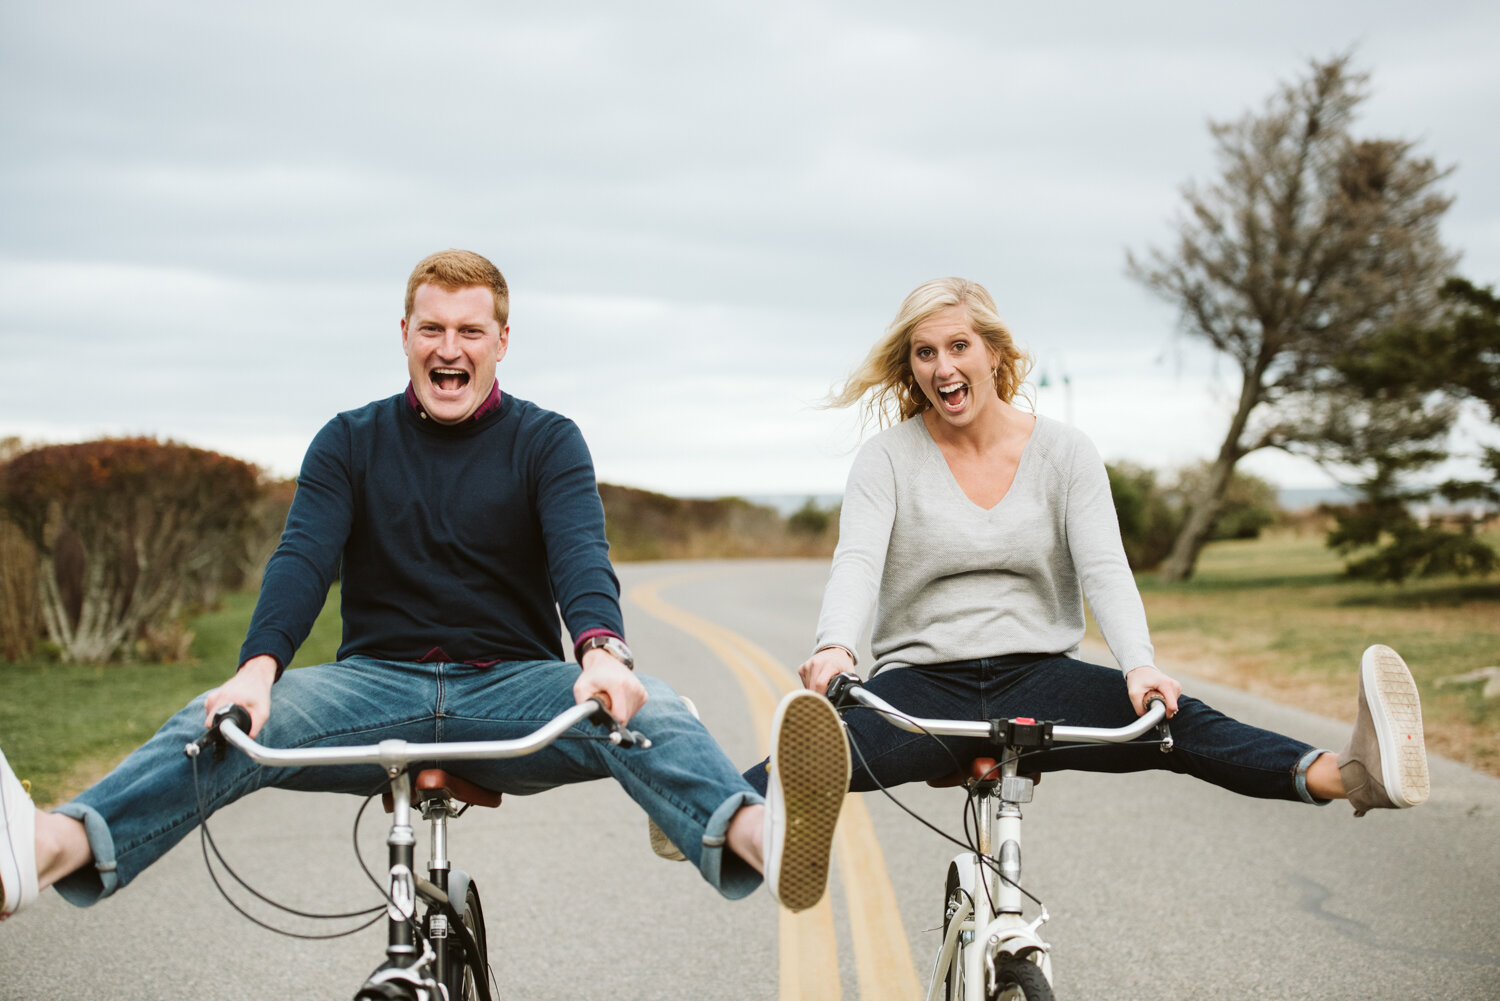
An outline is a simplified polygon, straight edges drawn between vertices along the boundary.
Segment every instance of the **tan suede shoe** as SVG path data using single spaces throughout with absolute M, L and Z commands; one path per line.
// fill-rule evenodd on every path
M 1382 645 L 1371 645 L 1364 653 L 1361 664 L 1356 725 L 1348 743 L 1338 757 L 1341 776 L 1356 817 L 1363 816 L 1369 809 L 1408 808 L 1424 802 L 1430 794 L 1430 785 L 1418 691 L 1405 662 L 1393 649 Z
M 648 817 L 648 835 L 651 848 L 656 855 L 669 861 L 686 861 L 686 856 L 668 837 L 655 821 Z M 678 695 L 680 700 L 695 719 L 701 719 L 695 705 L 687 696 Z

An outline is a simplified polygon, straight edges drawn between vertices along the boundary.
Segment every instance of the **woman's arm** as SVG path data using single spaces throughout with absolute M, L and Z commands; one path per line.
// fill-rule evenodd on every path
M 1068 549 L 1089 606 L 1117 662 L 1126 673 L 1154 663 L 1154 653 L 1142 600 L 1125 554 L 1104 463 L 1091 442 L 1080 434 L 1075 437 L 1065 512 Z
M 805 686 L 821 692 L 833 674 L 854 669 L 853 652 L 877 600 L 896 509 L 895 473 L 889 454 L 874 441 L 866 444 L 857 455 L 848 477 L 840 515 L 840 534 L 820 612 L 814 656 L 802 665 L 801 675 Z

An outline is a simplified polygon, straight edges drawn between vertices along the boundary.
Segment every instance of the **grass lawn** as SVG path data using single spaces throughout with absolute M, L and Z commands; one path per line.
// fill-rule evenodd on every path
M 100 666 L 38 662 L 0 663 L 0 744 L 16 773 L 31 782 L 34 801 L 45 806 L 60 802 L 88 785 L 152 735 L 170 715 L 197 695 L 223 682 L 234 670 L 255 600 L 254 594 L 228 595 L 223 608 L 192 619 L 188 627 L 195 633 L 193 662 L 168 664 L 135 663 Z M 292 666 L 332 660 L 340 641 L 337 587 Z
M 1500 775 L 1500 700 L 1484 701 L 1476 684 L 1445 684 L 1443 679 L 1500 663 L 1500 581 L 1447 578 L 1396 585 L 1356 582 L 1343 576 L 1340 558 L 1324 547 L 1322 535 L 1279 533 L 1257 540 L 1214 543 L 1204 551 L 1195 579 L 1185 584 L 1163 584 L 1148 574 L 1139 578 L 1157 650 L 1157 665 L 1256 692 L 1334 718 L 1353 720 L 1357 662 L 1364 648 L 1375 641 L 1394 647 L 1405 657 L 1421 689 L 1428 749 L 1494 775 Z M 1500 534 L 1490 532 L 1485 541 L 1500 547 Z

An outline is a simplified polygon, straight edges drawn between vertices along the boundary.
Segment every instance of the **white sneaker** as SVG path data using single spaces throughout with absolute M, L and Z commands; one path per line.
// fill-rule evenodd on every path
M 35 808 L 27 790 L 15 775 L 4 756 L 0 751 L 0 832 L 4 832 L 0 839 L 0 919 L 7 917 L 35 900 L 38 894 L 38 878 L 35 854 Z
M 789 693 L 780 703 L 773 720 L 763 848 L 767 886 L 774 897 L 791 911 L 801 911 L 816 905 L 825 892 L 836 822 L 850 781 L 850 756 L 847 738 L 836 710 L 826 698 L 806 689 Z
M 657 856 L 670 861 L 686 861 L 686 856 L 665 834 L 656 822 L 648 817 L 648 836 L 652 850 Z M 680 695 L 678 697 L 695 719 L 701 719 L 695 705 L 688 697 Z

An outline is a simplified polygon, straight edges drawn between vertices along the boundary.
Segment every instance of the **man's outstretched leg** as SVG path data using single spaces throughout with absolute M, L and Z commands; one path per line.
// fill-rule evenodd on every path
M 731 819 L 727 832 L 728 847 L 734 855 L 766 878 L 768 888 L 782 905 L 799 912 L 819 902 L 826 888 L 833 835 L 850 776 L 850 759 L 847 740 L 837 713 L 823 696 L 801 689 L 784 696 L 773 718 L 766 801 L 741 807 Z M 653 819 L 650 828 L 652 848 L 662 858 L 682 861 L 685 857 Z M 697 718 L 696 708 L 682 698 L 690 714 Z

